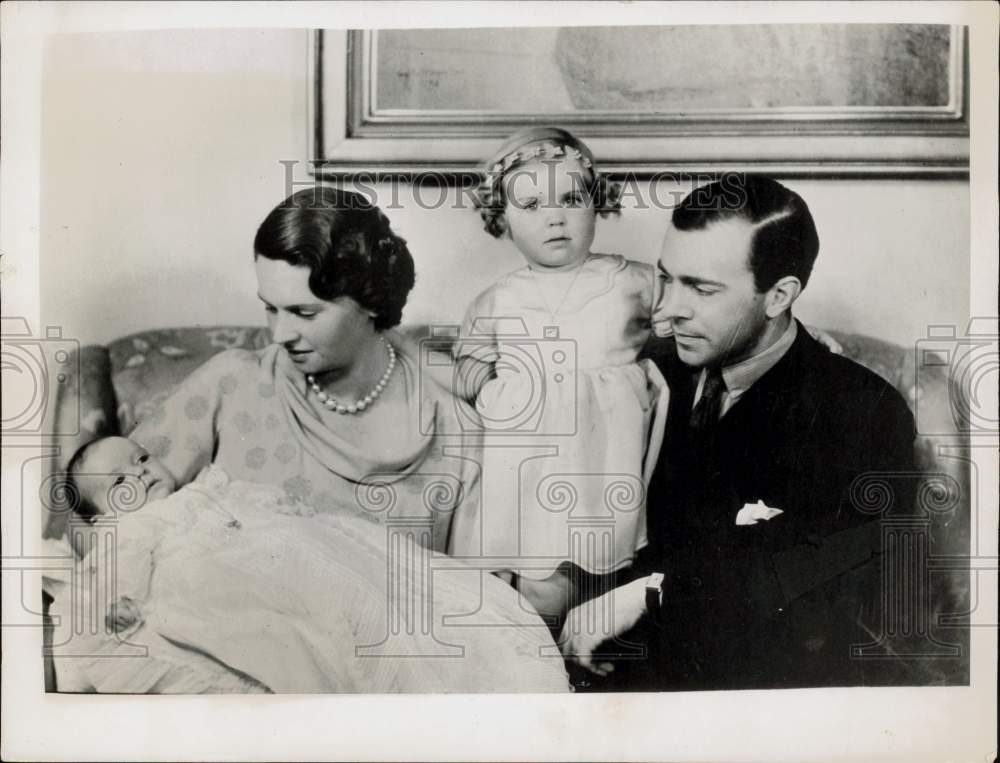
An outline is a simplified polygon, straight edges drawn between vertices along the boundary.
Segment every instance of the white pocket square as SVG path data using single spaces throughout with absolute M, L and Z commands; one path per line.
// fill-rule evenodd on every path
M 751 525 L 755 524 L 760 520 L 769 520 L 784 512 L 780 509 L 769 507 L 760 499 L 754 504 L 745 504 L 743 508 L 739 510 L 736 516 L 736 525 Z

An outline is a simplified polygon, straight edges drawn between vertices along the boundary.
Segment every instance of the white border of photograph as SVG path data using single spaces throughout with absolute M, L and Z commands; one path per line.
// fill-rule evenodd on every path
M 975 462 L 986 493 L 978 517 L 983 571 L 971 635 L 973 670 L 970 687 L 902 689 L 842 689 L 564 697 L 444 696 L 121 697 L 45 695 L 42 681 L 41 628 L 4 628 L 2 672 L 2 757 L 6 760 L 403 760 L 438 759 L 827 761 L 922 760 L 989 761 L 996 757 L 997 449 L 991 445 L 976 450 Z M 6 3 L 1 6 L 3 159 L 1 189 L 4 314 L 25 316 L 34 327 L 39 321 L 39 137 L 42 121 L 40 88 L 45 34 L 148 28 L 231 27 L 362 28 L 384 26 L 499 26 L 524 21 L 540 25 L 623 23 L 710 23 L 804 21 L 913 21 L 970 26 L 972 256 L 971 313 L 997 320 L 997 5 L 987 3 L 645 4 L 641 3 L 479 4 L 159 3 Z M 38 513 L 22 508 L 10 461 L 34 456 L 3 447 L 4 567 L 16 551 L 26 559 L 38 554 Z M 3 573 L 3 618 L 21 605 L 20 575 Z M 984 404 L 996 406 L 996 389 L 987 389 Z

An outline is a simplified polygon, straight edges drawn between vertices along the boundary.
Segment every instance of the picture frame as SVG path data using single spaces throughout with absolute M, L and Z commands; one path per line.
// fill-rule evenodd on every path
M 883 25 L 880 29 L 910 53 L 909 74 L 887 56 L 879 60 L 873 25 L 825 25 L 688 26 L 681 41 L 694 29 L 704 43 L 717 34 L 719 50 L 745 45 L 748 54 L 770 46 L 795 60 L 772 59 L 773 81 L 739 82 L 740 51 L 728 54 L 735 75 L 717 86 L 722 72 L 702 77 L 701 87 L 675 88 L 668 97 L 695 91 L 696 97 L 677 106 L 654 103 L 635 108 L 483 108 L 477 99 L 531 101 L 532 89 L 503 72 L 522 66 L 512 54 L 483 49 L 483 42 L 509 45 L 509 30 L 314 30 L 310 42 L 309 169 L 318 177 L 405 175 L 471 176 L 509 133 L 529 123 L 565 126 L 589 143 L 604 170 L 613 176 L 758 171 L 780 176 L 968 177 L 969 158 L 967 32 L 962 26 Z M 561 44 L 560 52 L 607 43 L 606 57 L 629 41 L 622 34 L 668 35 L 681 27 L 531 28 L 543 44 Z M 806 99 L 809 84 L 831 103 L 816 106 L 780 102 L 792 89 L 784 78 L 809 67 L 809 54 L 820 54 L 839 51 L 855 82 L 838 81 L 824 62 L 822 78 L 795 80 Z M 458 108 L 424 107 L 419 87 L 399 88 L 385 72 L 409 83 L 424 81 L 423 93 L 458 102 Z M 546 54 L 530 61 L 532 85 L 549 79 L 552 56 Z M 698 104 L 697 99 L 743 98 L 754 89 L 764 104 Z M 642 58 L 622 69 L 646 80 L 659 75 L 651 62 Z M 406 50 L 424 60 L 423 46 L 439 68 L 406 68 Z M 689 61 L 685 84 L 708 72 Z M 599 103 L 615 99 L 597 92 L 583 94 Z M 837 93 L 851 95 L 850 103 L 835 103 Z M 874 90 L 883 102 L 865 102 Z M 497 82 L 482 73 L 498 71 Z M 923 35 L 919 40 L 906 40 L 906 34 Z

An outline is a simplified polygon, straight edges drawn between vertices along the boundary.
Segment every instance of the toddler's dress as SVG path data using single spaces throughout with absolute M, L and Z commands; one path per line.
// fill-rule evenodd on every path
M 421 588 L 420 554 L 388 556 L 386 528 L 358 519 L 317 512 L 302 502 L 290 501 L 281 488 L 232 480 L 214 465 L 195 481 L 163 500 L 153 501 L 117 522 L 117 579 L 113 599 L 126 595 L 137 602 L 143 620 L 123 633 L 108 632 L 103 622 L 106 605 L 99 602 L 102 586 L 85 582 L 107 568 L 108 558 L 87 554 L 61 613 L 66 624 L 83 613 L 96 620 L 77 637 L 72 665 L 78 682 L 100 692 L 139 693 L 296 692 L 383 692 L 568 691 L 568 682 L 562 662 L 540 618 L 522 608 L 513 589 L 491 575 L 481 582 L 479 570 L 434 570 L 432 584 Z M 481 607 L 502 627 L 449 626 L 448 616 L 467 614 Z M 403 609 L 390 605 L 387 581 L 391 564 L 399 573 L 394 584 L 402 588 Z M 406 605 L 424 615 L 415 629 L 406 627 Z
M 666 387 L 654 365 L 636 360 L 650 333 L 656 279 L 652 267 L 614 255 L 592 254 L 572 276 L 524 268 L 509 274 L 478 296 L 469 308 L 453 351 L 456 362 L 469 357 L 492 365 L 496 376 L 482 384 L 475 404 L 484 424 L 482 507 L 454 520 L 450 550 L 456 555 L 495 558 L 497 568 L 510 567 L 531 578 L 546 578 L 565 559 L 594 574 L 605 574 L 626 567 L 645 542 L 646 445 L 651 421 L 666 415 Z

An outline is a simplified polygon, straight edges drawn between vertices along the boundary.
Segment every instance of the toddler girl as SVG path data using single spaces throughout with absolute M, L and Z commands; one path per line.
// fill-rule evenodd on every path
M 597 217 L 619 214 L 619 189 L 599 173 L 589 148 L 565 129 L 531 126 L 512 135 L 487 164 L 487 176 L 478 198 L 486 231 L 495 238 L 509 237 L 526 260 L 526 266 L 505 276 L 478 296 L 469 308 L 453 353 L 465 397 L 474 398 L 484 423 L 483 506 L 480 515 L 455 518 L 451 553 L 496 558 L 499 574 L 513 583 L 540 612 L 556 621 L 575 602 L 580 585 L 601 585 L 596 576 L 608 576 L 629 565 L 636 551 L 645 544 L 645 446 L 653 413 L 665 415 L 665 384 L 653 365 L 636 361 L 650 333 L 656 280 L 652 266 L 591 250 Z

